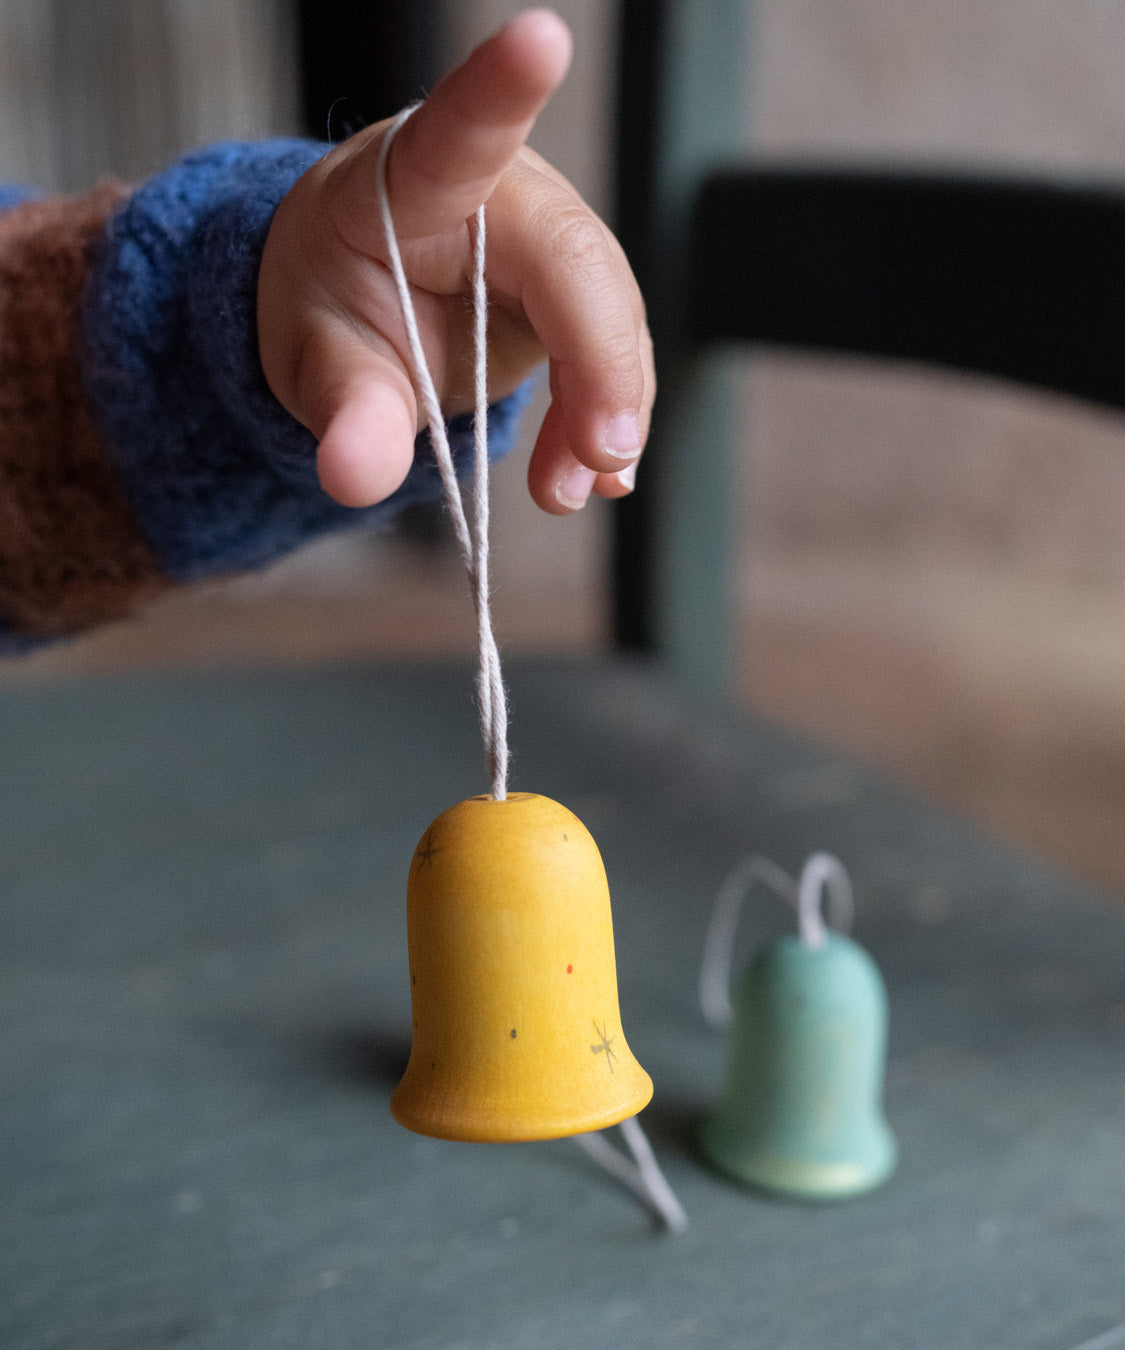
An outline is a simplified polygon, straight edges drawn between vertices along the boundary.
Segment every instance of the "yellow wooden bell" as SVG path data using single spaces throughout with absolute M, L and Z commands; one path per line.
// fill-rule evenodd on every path
M 409 1065 L 390 1103 L 395 1120 L 417 1133 L 453 1140 L 500 1142 L 554 1138 L 605 1128 L 639 1112 L 652 1098 L 652 1081 L 630 1052 L 620 1023 L 609 892 L 603 864 L 592 837 L 570 810 L 539 794 L 514 793 L 499 801 L 485 795 L 457 803 L 434 820 L 415 851 L 408 882 L 408 928 L 414 1033 Z

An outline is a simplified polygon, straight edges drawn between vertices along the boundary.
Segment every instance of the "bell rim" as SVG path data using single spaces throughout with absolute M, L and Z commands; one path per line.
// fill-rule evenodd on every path
M 640 1113 L 651 1102 L 654 1090 L 650 1076 L 638 1064 L 638 1089 L 629 1096 L 599 1110 L 576 1113 L 563 1119 L 560 1114 L 541 1113 L 538 1118 L 531 1116 L 513 1122 L 510 1114 L 493 1109 L 442 1113 L 424 1110 L 412 1110 L 410 1102 L 401 1100 L 412 1095 L 409 1090 L 401 1094 L 398 1090 L 392 1095 L 390 1106 L 392 1117 L 403 1127 L 422 1136 L 456 1142 L 500 1143 L 509 1142 L 536 1142 L 594 1132 L 615 1125 Z M 494 1121 L 501 1116 L 505 1122 L 503 1128 L 487 1124 L 488 1118 Z
M 748 1187 L 771 1195 L 813 1203 L 842 1201 L 868 1194 L 883 1185 L 895 1171 L 898 1161 L 898 1146 L 888 1126 L 881 1142 L 881 1156 L 874 1163 L 821 1162 L 793 1159 L 760 1148 L 749 1154 L 725 1147 L 721 1137 L 715 1138 L 714 1121 L 704 1122 L 699 1141 L 700 1149 L 707 1161 L 726 1176 Z

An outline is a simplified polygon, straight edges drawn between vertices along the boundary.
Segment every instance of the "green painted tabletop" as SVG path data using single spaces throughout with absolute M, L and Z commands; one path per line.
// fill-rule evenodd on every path
M 406 1059 L 410 1025 L 403 892 L 412 849 L 433 815 L 486 786 L 467 667 L 450 664 L 117 680 L 0 695 L 0 1345 L 30 1350 L 157 1346 L 500 1349 L 709 1347 L 1069 1350 L 1125 1322 L 1125 916 L 1075 884 L 918 805 L 874 773 L 750 720 L 684 702 L 658 677 L 635 665 L 542 662 L 511 665 L 513 785 L 570 805 L 599 841 L 613 892 L 622 1012 L 630 1044 L 657 1087 L 642 1121 L 692 1221 L 686 1234 L 667 1236 L 570 1141 L 503 1146 L 442 1143 L 413 1136 L 391 1121 L 387 1101 Z M 709 907 L 725 873 L 751 850 L 795 871 L 811 851 L 828 848 L 847 864 L 858 892 L 857 937 L 877 960 L 891 998 L 887 1112 L 902 1150 L 899 1168 L 884 1189 L 839 1207 L 782 1203 L 734 1187 L 699 1163 L 694 1142 L 700 1114 L 721 1087 L 725 1042 L 699 1016 L 694 990 Z M 789 925 L 779 903 L 759 895 L 747 908 L 739 958 Z

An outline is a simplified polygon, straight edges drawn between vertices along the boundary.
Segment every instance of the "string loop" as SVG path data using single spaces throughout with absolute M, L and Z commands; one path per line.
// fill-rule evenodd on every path
M 718 1029 L 728 1027 L 733 1019 L 729 985 L 735 935 L 742 907 L 754 882 L 764 884 L 796 909 L 801 940 L 811 948 L 822 946 L 827 936 L 820 906 L 825 891 L 832 913 L 832 926 L 844 932 L 850 927 L 854 912 L 854 899 L 850 880 L 844 866 L 832 855 L 821 851 L 808 857 L 798 882 L 773 861 L 758 855 L 748 855 L 729 873 L 717 892 L 706 934 L 698 988 L 700 1007 L 707 1022 Z

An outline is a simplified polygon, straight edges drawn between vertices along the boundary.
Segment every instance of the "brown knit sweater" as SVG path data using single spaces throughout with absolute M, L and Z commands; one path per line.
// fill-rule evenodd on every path
M 136 601 L 169 586 L 152 551 L 142 539 L 92 421 L 81 386 L 77 346 L 80 304 L 95 245 L 102 239 L 108 217 L 125 196 L 122 186 L 106 182 L 85 196 L 22 203 L 0 214 L 0 610 L 15 628 L 29 636 L 54 636 L 125 614 Z

